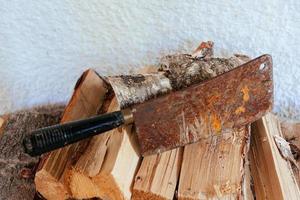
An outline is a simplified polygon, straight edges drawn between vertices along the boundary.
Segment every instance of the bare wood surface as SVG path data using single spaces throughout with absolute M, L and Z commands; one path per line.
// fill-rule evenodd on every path
M 251 193 L 246 185 L 249 178 L 249 171 L 243 172 L 249 168 L 243 166 L 247 160 L 246 156 L 249 145 L 247 138 L 249 133 L 248 126 L 238 131 L 233 131 L 220 133 L 210 138 L 204 139 L 196 143 L 185 146 L 178 189 L 178 199 L 224 199 L 236 198 L 242 195 L 251 198 Z M 221 58 L 217 65 L 209 65 L 208 62 L 204 62 L 203 71 L 198 75 L 198 79 L 210 78 L 225 72 L 250 60 L 248 56 L 237 56 L 231 58 L 234 62 L 224 59 L 223 61 Z M 207 61 L 207 57 L 213 56 L 213 42 L 203 42 L 194 52 L 192 57 L 203 56 L 205 61 Z M 165 66 L 167 69 L 171 67 L 176 71 L 184 66 L 179 64 L 172 67 L 171 63 L 174 63 L 174 58 L 169 57 Z M 173 80 L 171 72 L 168 76 Z M 177 84 L 179 88 L 185 86 L 179 85 Z M 180 74 L 183 79 L 185 75 Z M 202 131 L 204 135 L 207 132 Z M 190 67 L 194 67 L 192 64 Z
M 251 174 L 250 168 L 249 151 L 248 152 L 245 156 L 244 171 L 244 175 L 242 183 L 242 195 L 244 200 L 254 200 L 255 198 L 255 193 L 253 187 L 253 180 Z M 250 145 L 249 143 L 248 145 Z M 248 148 L 249 150 L 249 147 Z
M 184 152 L 178 189 L 178 199 L 227 199 L 236 198 L 242 195 L 242 191 L 244 191 L 244 196 L 251 197 L 251 193 L 246 185 L 249 178 L 249 171 L 246 171 L 245 176 L 247 178 L 243 178 L 244 169 L 244 165 L 248 158 L 245 158 L 248 148 L 247 140 L 248 130 L 244 129 L 236 132 L 222 133 L 222 135 L 215 135 L 215 136 L 184 147 Z M 215 76 L 220 73 L 223 73 L 249 60 L 249 57 L 245 56 L 237 56 L 237 59 L 232 59 L 236 61 L 232 63 L 224 60 L 217 65 L 209 65 L 209 62 L 204 62 L 203 71 L 198 75 L 198 79 L 201 78 L 203 79 Z M 195 50 L 192 57 L 196 57 L 200 55 L 204 57 L 212 56 L 213 52 L 213 43 L 209 42 L 204 42 Z M 178 60 L 176 57 L 169 57 L 162 66 L 165 68 L 180 72 L 180 68 L 184 67 L 184 65 L 172 64 Z M 176 79 L 175 80 L 171 72 L 167 76 L 176 83 Z M 179 75 L 184 79 L 185 75 L 184 73 Z M 174 84 L 178 87 L 185 87 L 182 85 Z M 237 134 L 239 138 L 235 138 Z M 207 61 L 207 58 L 203 60 Z M 192 64 L 190 67 L 194 67 Z
M 85 147 L 88 143 L 89 139 L 84 141 L 70 145 L 64 148 L 51 152 L 48 157 L 47 155 L 41 163 L 38 171 L 35 177 L 35 182 L 37 190 L 43 196 L 48 199 L 65 199 L 70 197 L 70 191 L 68 187 L 68 179 L 67 179 L 69 170 L 77 159 L 78 155 L 74 152 L 80 152 L 80 149 Z M 66 108 L 61 123 L 76 120 L 92 116 L 96 114 L 102 105 L 107 90 L 105 84 L 94 71 L 88 69 L 82 76 L 76 85 L 74 93 L 67 107 Z
M 81 199 L 97 197 L 113 199 L 123 199 L 123 194 L 121 190 L 118 186 L 114 178 L 111 174 L 111 169 L 115 163 L 117 153 L 118 153 L 116 148 L 120 148 L 121 139 L 115 137 L 122 137 L 123 131 L 130 131 L 130 127 L 123 128 L 115 129 L 104 134 L 99 135 L 93 138 L 89 145 L 85 151 L 80 157 L 78 161 L 70 172 L 69 181 L 72 197 L 75 198 Z M 112 112 L 120 109 L 118 103 L 114 97 L 109 107 L 107 112 Z M 115 145 L 111 146 L 112 141 Z M 115 140 L 111 140 L 112 137 Z
M 94 137 L 84 153 L 81 156 L 72 169 L 69 176 L 71 193 L 73 198 L 86 198 L 99 197 L 103 199 L 107 198 L 110 199 L 130 199 L 131 195 L 131 186 L 140 160 L 139 149 L 136 139 L 136 135 L 131 126 L 123 126 L 123 128 L 114 129 L 105 134 Z M 114 100 L 107 112 L 115 111 L 120 109 L 119 100 L 114 98 Z M 146 67 L 139 73 L 147 73 L 155 71 L 155 68 L 151 67 Z M 113 84 L 112 78 L 110 83 Z
M 182 148 L 178 148 L 173 150 L 154 155 L 144 157 L 141 164 L 134 181 L 132 198 L 133 200 L 146 199 L 173 199 L 179 176 L 181 166 L 182 156 Z M 149 72 L 154 72 L 158 69 L 149 67 L 145 69 Z
M 200 142 L 189 145 L 184 148 L 184 152 L 179 184 L 178 191 L 178 199 L 221 199 L 237 199 L 242 197 L 242 185 L 244 174 L 244 170 L 245 156 L 248 150 L 248 139 L 249 133 L 248 128 L 242 128 L 239 130 L 224 132 L 218 136 L 212 137 L 209 139 L 201 140 Z
M 250 153 L 250 167 L 253 178 L 254 183 L 254 187 L 256 199 L 286 199 L 293 200 L 300 199 L 299 189 L 292 171 L 291 165 L 286 159 L 282 157 L 275 143 L 274 138 L 276 136 L 282 136 L 280 125 L 278 121 L 275 116 L 269 113 L 264 117 L 256 122 L 252 126 L 252 133 Z
M 58 193 L 55 187 L 52 191 L 53 195 L 67 197 L 87 198 L 92 197 L 100 197 L 104 199 L 129 199 L 131 195 L 130 189 L 133 176 L 134 176 L 139 161 L 138 148 L 136 144 L 136 139 L 133 132 L 129 126 L 122 129 L 117 129 L 108 134 L 110 137 L 104 137 L 104 135 L 99 139 L 94 138 L 86 146 L 87 142 L 71 150 L 67 150 L 69 154 L 58 153 L 51 162 L 56 162 L 57 158 L 64 160 L 69 160 L 64 158 L 77 152 L 75 155 L 79 155 L 78 151 L 82 156 L 70 156 L 69 161 L 61 161 L 63 165 L 51 165 L 59 167 L 52 172 L 55 174 L 53 182 L 58 183 Z M 216 59 L 215 62 L 219 64 L 219 71 L 228 61 Z M 239 65 L 245 57 L 240 58 L 239 56 L 234 58 L 235 65 Z M 90 190 L 89 194 L 85 194 L 83 188 L 88 186 Z M 59 193 L 59 187 L 63 184 L 63 189 Z M 190 69 L 194 69 L 192 64 Z M 84 150 L 84 146 L 89 148 Z M 131 79 L 133 81 L 139 79 Z M 58 171 L 56 175 L 54 171 Z M 76 112 L 76 110 L 70 109 Z
M 101 135 L 93 137 L 85 151 L 80 157 L 76 163 L 73 168 L 74 169 L 83 173 L 87 174 L 89 177 L 96 176 L 99 172 L 103 163 L 106 154 L 105 154 L 108 147 L 107 148 L 107 143 L 111 135 L 108 133 L 106 133 Z M 107 112 L 111 112 L 119 110 L 119 107 L 115 98 L 111 101 L 109 108 L 108 106 L 108 108 Z
M 133 200 L 141 200 L 146 199 L 153 200 L 151 199 L 160 200 L 169 200 L 173 199 L 175 195 L 175 191 L 179 177 L 179 174 L 181 166 L 182 156 L 182 152 L 183 148 L 179 148 L 164 152 L 161 154 L 157 154 L 144 157 L 143 161 L 135 178 L 133 189 Z
M 179 177 L 179 173 L 181 165 L 182 155 L 182 148 L 165 152 L 159 155 L 158 154 L 150 156 L 144 157 L 140 167 L 134 181 L 132 199 L 172 199 L 174 196 L 177 183 Z M 158 69 L 153 67 L 149 67 L 145 69 L 149 72 L 154 72 Z

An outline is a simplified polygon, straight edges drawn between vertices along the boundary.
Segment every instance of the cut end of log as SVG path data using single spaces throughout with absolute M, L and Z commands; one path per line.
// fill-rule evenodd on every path
M 100 195 L 98 196 L 102 199 L 110 199 L 119 200 L 130 199 L 130 197 L 125 197 L 119 186 L 111 174 L 101 174 L 101 176 L 96 176 L 92 178 L 92 179 L 100 190 Z
M 110 131 L 104 134 L 93 137 L 85 151 L 81 155 L 78 161 L 74 165 L 68 178 L 69 180 L 69 185 L 73 198 L 91 198 L 96 197 L 104 199 L 130 199 L 131 193 L 131 184 L 137 167 L 139 162 L 139 155 L 135 133 L 131 132 L 131 126 L 128 126 Z M 120 109 L 119 103 L 115 97 L 109 104 L 109 99 L 105 100 L 108 105 L 106 109 L 103 110 L 106 112 L 111 112 Z M 147 68 L 146 71 L 152 70 L 152 68 Z M 129 158 L 128 155 L 132 155 Z
M 134 190 L 132 194 L 132 198 L 130 199 L 135 200 L 168 200 L 169 198 L 162 197 L 162 196 L 151 193 L 150 193 L 147 191 Z
M 98 198 L 105 199 L 112 199 L 121 200 L 125 199 L 123 194 L 116 183 L 113 177 L 109 174 L 100 174 L 94 177 L 90 177 L 83 173 L 76 170 L 77 169 L 72 169 L 71 173 L 70 171 L 69 185 L 71 192 L 73 198 L 80 199 Z
M 48 199 L 65 199 L 71 197 L 70 190 L 67 182 L 68 182 L 69 171 L 73 163 L 76 162 L 78 156 L 82 154 L 82 149 L 85 149 L 89 139 L 68 146 L 53 152 L 42 162 L 36 175 L 35 180 L 37 191 L 43 196 Z M 92 70 L 85 71 L 76 84 L 74 92 L 69 103 L 64 112 L 61 122 L 67 122 L 89 117 L 96 115 L 98 111 L 102 106 L 108 91 L 106 83 Z
M 74 169 L 72 169 L 72 171 L 70 173 L 69 185 L 72 195 L 73 198 L 80 199 L 85 199 L 97 197 L 100 197 L 100 192 L 99 188 L 92 180 L 92 179 L 82 173 L 77 171 Z
M 53 199 L 62 200 L 66 199 L 70 197 L 64 184 L 63 184 L 59 182 L 50 174 L 45 170 L 43 169 L 39 171 L 38 171 L 36 175 L 35 181 L 36 189 L 41 193 L 44 198 L 49 199 Z

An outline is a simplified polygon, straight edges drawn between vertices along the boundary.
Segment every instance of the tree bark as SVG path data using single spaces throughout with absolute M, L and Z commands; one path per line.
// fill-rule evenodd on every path
M 163 57 L 159 65 L 159 72 L 155 73 L 131 75 L 114 76 L 106 78 L 111 85 L 115 93 L 121 108 L 125 108 L 145 101 L 170 92 L 182 89 L 224 73 L 250 60 L 249 57 L 242 55 L 235 55 L 229 58 L 208 58 L 204 59 L 194 58 L 188 54 L 181 54 Z

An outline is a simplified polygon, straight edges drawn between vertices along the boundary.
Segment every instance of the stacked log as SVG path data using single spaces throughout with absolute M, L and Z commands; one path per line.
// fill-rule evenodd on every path
M 45 156 L 40 164 L 35 180 L 37 191 L 47 199 L 65 199 L 69 198 L 84 199 L 97 197 L 103 199 L 225 199 L 280 199 L 300 199 L 300 193 L 289 159 L 283 157 L 273 137 L 283 137 L 275 117 L 269 114 L 256 122 L 241 128 L 214 134 L 196 143 L 161 153 L 144 157 L 140 156 L 134 128 L 133 126 L 125 126 L 60 149 Z M 164 57 L 158 67 L 148 67 L 141 71 L 139 75 L 111 77 L 104 79 L 92 70 L 86 71 L 77 83 L 74 93 L 63 115 L 62 123 L 95 115 L 100 113 L 116 111 L 134 103 L 138 103 L 163 94 L 186 87 L 193 83 L 209 79 L 232 69 L 248 61 L 250 57 L 238 55 L 228 58 L 212 58 L 212 51 L 203 51 L 203 46 L 211 48 L 211 42 L 198 48 L 192 55 L 185 54 Z M 188 71 L 196 74 L 193 79 L 181 71 Z M 140 79 L 145 83 L 143 87 L 133 90 L 136 85 L 141 85 Z M 144 94 L 135 99 L 134 93 Z

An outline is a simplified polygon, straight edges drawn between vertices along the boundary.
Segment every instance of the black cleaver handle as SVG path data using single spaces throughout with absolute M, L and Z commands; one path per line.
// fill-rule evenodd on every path
M 23 143 L 24 148 L 26 153 L 32 156 L 37 156 L 42 154 L 65 146 L 95 135 L 100 134 L 115 128 L 125 123 L 125 121 L 122 110 L 98 116 L 86 119 L 63 124 L 56 125 L 40 129 L 34 131 L 29 135 L 24 138 Z

